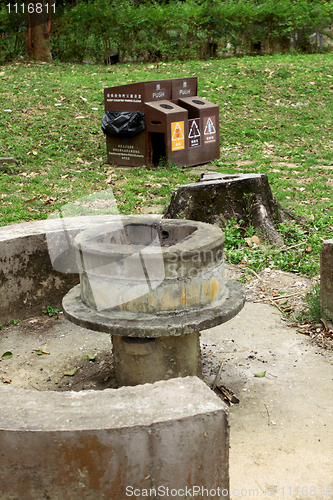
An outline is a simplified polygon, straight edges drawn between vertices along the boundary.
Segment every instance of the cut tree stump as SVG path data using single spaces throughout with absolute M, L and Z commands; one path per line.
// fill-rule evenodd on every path
M 164 213 L 162 218 L 179 218 L 210 223 L 225 228 L 229 220 L 235 220 L 242 226 L 253 226 L 261 236 L 272 244 L 283 245 L 284 243 L 281 235 L 276 229 L 277 223 L 295 220 L 302 224 L 306 222 L 305 218 L 284 207 L 273 197 L 266 174 L 240 174 L 230 175 L 213 172 L 208 172 L 201 175 L 198 182 L 181 186 L 172 196 L 170 204 Z

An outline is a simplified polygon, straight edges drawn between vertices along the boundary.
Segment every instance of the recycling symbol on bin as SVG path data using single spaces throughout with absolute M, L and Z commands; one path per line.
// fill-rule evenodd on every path
M 206 135 L 215 134 L 216 132 L 216 130 L 213 123 L 211 118 L 208 118 L 205 129 L 204 134 Z
M 179 123 L 176 123 L 176 124 L 172 138 L 172 140 L 177 141 L 175 140 L 184 139 L 184 135 L 181 127 Z
M 216 141 L 216 133 L 217 135 L 215 123 L 215 118 L 216 117 L 212 116 L 210 117 L 206 117 L 205 116 L 203 125 L 204 127 L 204 144 L 215 143 Z
M 185 143 L 184 126 L 184 122 L 182 121 L 180 122 L 172 122 L 171 125 L 171 147 L 172 151 L 177 151 L 180 149 L 185 149 Z

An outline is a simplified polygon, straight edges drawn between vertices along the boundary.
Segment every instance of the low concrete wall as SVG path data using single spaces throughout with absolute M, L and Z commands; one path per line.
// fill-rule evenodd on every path
M 320 296 L 322 311 L 325 317 L 329 319 L 333 319 L 333 239 L 330 239 L 323 242 L 321 249 L 320 262 Z
M 229 450 L 229 427 L 227 406 L 201 381 L 194 376 L 132 387 L 124 387 L 117 390 L 70 392 L 66 393 L 38 392 L 0 388 L 1 407 L 0 422 L 0 500 L 71 500 L 82 499 L 97 500 L 101 499 L 124 500 L 128 498 L 171 498 L 179 500 L 184 498 L 211 499 L 229 498 L 228 456 Z
M 60 307 L 63 296 L 74 286 L 79 283 L 79 274 L 58 272 L 52 267 L 47 241 L 47 234 L 58 235 L 65 235 L 69 242 L 81 231 L 95 225 L 97 219 L 99 223 L 110 221 L 110 216 L 91 216 L 89 217 L 81 217 L 67 218 L 65 229 L 63 225 L 63 219 L 53 219 L 16 224 L 0 227 L 0 325 L 12 319 L 24 319 L 33 315 L 42 313 L 42 309 L 51 304 L 52 308 Z

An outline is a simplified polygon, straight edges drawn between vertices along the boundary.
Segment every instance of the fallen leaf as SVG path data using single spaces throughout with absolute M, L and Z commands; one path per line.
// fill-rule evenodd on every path
M 297 329 L 297 332 L 300 333 L 304 334 L 308 334 L 311 333 L 307 330 L 305 330 Z
M 266 371 L 262 372 L 260 372 L 253 375 L 256 377 L 261 378 L 265 377 L 266 373 Z
M 7 384 L 11 383 L 11 379 L 2 379 L 2 382 Z
M 258 236 L 254 235 L 254 237 L 253 235 L 251 239 L 252 241 L 252 242 L 258 245 L 260 245 L 261 242 Z
M 35 349 L 36 354 L 39 355 L 45 354 L 49 355 L 50 353 L 47 351 L 46 351 L 39 349 Z
M 33 151 L 32 153 L 35 157 L 36 156 L 38 155 L 37 151 Z
M 64 372 L 64 375 L 67 376 L 74 376 L 78 371 L 78 369 L 79 368 L 75 367 L 70 371 Z
M 6 352 L 2 354 L 1 358 L 4 359 L 9 359 L 13 357 L 13 353 L 9 351 L 6 351 Z
M 245 241 L 249 247 L 251 247 L 253 243 L 252 239 L 250 238 L 245 238 Z
M 96 355 L 92 355 L 88 353 L 87 355 L 87 359 L 90 361 L 94 361 L 96 359 Z

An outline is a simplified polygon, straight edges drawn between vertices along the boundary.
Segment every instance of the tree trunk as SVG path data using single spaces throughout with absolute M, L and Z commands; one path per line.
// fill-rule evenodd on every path
M 45 2 L 41 2 L 37 0 L 32 0 L 27 3 L 29 24 L 28 29 L 28 37 L 27 41 L 29 57 L 37 61 L 47 62 L 53 59 L 50 50 L 51 13 L 51 1 Z
M 298 216 L 278 203 L 273 197 L 266 174 L 248 174 L 226 175 L 212 172 L 202 174 L 198 182 L 179 187 L 177 193 L 172 195 L 170 204 L 164 213 L 163 218 L 182 218 L 215 224 L 222 228 L 226 227 L 228 221 L 235 220 L 242 226 L 254 226 L 260 235 L 273 244 L 283 245 L 283 239 L 276 229 L 276 224 L 287 220 L 296 219 L 303 223 L 306 219 Z

